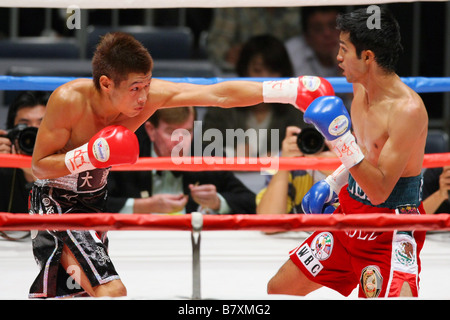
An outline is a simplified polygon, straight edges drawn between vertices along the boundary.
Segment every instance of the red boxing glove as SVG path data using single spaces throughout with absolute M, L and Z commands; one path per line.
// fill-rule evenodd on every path
M 321 96 L 331 96 L 335 95 L 332 85 L 324 78 L 313 76 L 303 76 L 296 78 L 291 78 L 286 80 L 272 81 L 263 81 L 263 98 L 265 103 L 288 103 L 293 105 L 303 112 L 304 112 L 312 101 Z
M 97 168 L 105 168 L 112 165 L 123 164 L 132 164 L 137 161 L 139 154 L 139 146 L 137 138 L 135 134 L 124 126 L 116 125 L 109 126 L 101 130 L 91 138 L 89 142 L 81 146 L 66 153 L 65 158 L 65 162 L 67 167 L 72 174 L 94 169 Z

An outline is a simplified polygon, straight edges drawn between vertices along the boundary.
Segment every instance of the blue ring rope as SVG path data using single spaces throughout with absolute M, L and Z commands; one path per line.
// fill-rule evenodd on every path
M 0 90 L 27 90 L 52 91 L 61 85 L 72 80 L 77 79 L 72 77 L 55 77 L 33 76 L 16 77 L 14 76 L 0 76 Z M 401 77 L 402 81 L 418 93 L 445 92 L 450 92 L 450 77 Z M 160 77 L 160 79 L 176 82 L 199 84 L 213 84 L 226 81 L 239 80 L 259 81 L 274 80 L 279 80 L 283 78 L 195 78 L 191 77 L 173 78 L 166 78 Z M 352 92 L 352 85 L 346 81 L 345 77 L 332 77 L 326 78 L 332 85 L 336 93 L 347 93 Z

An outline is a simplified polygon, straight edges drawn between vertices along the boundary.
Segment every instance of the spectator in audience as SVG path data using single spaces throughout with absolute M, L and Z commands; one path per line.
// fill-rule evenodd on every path
M 326 171 L 313 170 L 310 169 L 306 170 L 279 170 L 273 175 L 268 175 L 266 181 L 266 187 L 259 192 L 256 197 L 257 206 L 256 211 L 257 214 L 303 213 L 301 206 L 303 196 L 307 193 L 314 183 L 326 178 L 334 170 Z M 321 151 L 311 155 L 306 155 L 300 150 L 296 139 L 302 130 L 298 127 L 291 126 L 286 129 L 286 136 L 282 144 L 281 157 L 302 157 L 306 156 L 323 157 L 335 157 L 334 153 L 329 150 L 328 146 L 325 145 Z
M 336 19 L 338 14 L 343 11 L 343 8 L 331 6 L 320 6 L 316 7 L 301 7 L 301 18 L 302 32 L 287 40 L 285 44 L 293 65 L 294 71 L 294 75 L 298 76 L 305 75 L 314 75 L 324 77 L 334 77 L 342 75 L 338 67 L 336 58 L 339 48 L 339 31 L 336 27 Z
M 275 152 L 278 154 L 288 126 L 306 127 L 303 121 L 303 113 L 289 105 L 279 104 L 262 103 L 257 105 L 248 107 L 227 109 L 213 107 L 208 109 L 204 117 L 203 131 L 213 128 L 220 130 L 225 138 L 227 130 L 233 129 L 254 130 L 257 141 L 251 141 L 251 136 L 244 145 L 234 143 L 234 141 L 223 141 L 227 157 L 236 154 L 242 156 L 271 156 L 271 150 L 275 149 L 272 143 L 277 144 Z M 236 72 L 241 77 L 292 77 L 292 66 L 283 42 L 271 35 L 259 35 L 249 39 L 243 47 L 236 66 Z
M 337 56 L 339 48 L 339 31 L 336 27 L 336 19 L 339 13 L 344 12 L 345 7 L 335 6 L 319 6 L 315 7 L 301 7 L 301 26 L 302 32 L 284 42 L 293 66 L 294 76 L 311 75 L 327 78 L 328 77 L 342 77 L 342 70 L 338 67 Z M 351 104 L 351 94 L 336 94 L 342 98 L 348 110 Z
M 207 45 L 207 53 L 212 62 L 225 72 L 234 72 L 240 51 L 244 43 L 253 36 L 265 34 L 271 34 L 283 41 L 287 40 L 300 32 L 299 17 L 299 8 L 280 8 L 273 7 L 265 8 L 221 8 L 215 9 L 211 27 L 208 34 Z
M 27 91 L 19 94 L 12 103 L 8 110 L 6 125 L 6 130 L 0 130 L 0 153 L 13 154 L 24 154 L 31 155 L 33 145 L 36 131 L 26 130 L 29 134 L 23 135 L 23 128 L 38 128 L 44 115 L 47 101 L 49 97 L 50 93 L 41 91 Z M 35 177 L 32 175 L 31 168 L 0 168 L 0 207 L 0 212 L 21 213 L 28 213 L 28 195 Z M 2 232 L 1 235 L 9 239 L 13 239 L 13 235 L 17 236 L 16 232 Z M 30 150 L 22 150 L 18 142 L 23 140 L 25 136 L 26 142 L 25 147 Z
M 450 193 L 450 166 L 444 166 L 446 167 L 434 168 L 427 168 L 423 175 L 423 203 L 426 214 L 445 213 L 450 213 L 450 203 L 449 199 Z
M 250 214 L 255 213 L 255 194 L 249 190 L 229 171 L 205 171 L 197 172 L 161 171 L 150 170 L 129 172 L 121 171 L 114 171 L 109 174 L 108 183 L 109 194 L 107 211 L 125 213 L 159 213 L 182 214 L 197 211 L 209 214 Z M 171 157 L 174 149 L 181 143 L 184 150 L 189 149 L 193 138 L 195 111 L 193 107 L 158 109 L 137 133 L 140 143 L 140 157 Z M 183 129 L 184 133 L 190 132 L 188 136 L 180 136 L 180 130 L 176 129 Z M 182 142 L 177 138 L 182 138 Z

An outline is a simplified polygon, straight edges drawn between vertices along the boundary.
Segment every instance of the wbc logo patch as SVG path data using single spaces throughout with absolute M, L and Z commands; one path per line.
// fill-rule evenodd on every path
M 317 259 L 321 261 L 325 260 L 329 258 L 332 252 L 333 246 L 333 236 L 328 232 L 322 232 L 315 237 L 311 244 L 311 249 L 313 254 Z
M 328 232 L 321 232 L 312 241 L 310 246 L 306 243 L 299 247 L 295 252 L 297 256 L 306 269 L 311 273 L 314 277 L 318 275 L 323 268 L 321 261 L 328 259 L 331 255 L 333 249 L 334 239 L 332 234 Z

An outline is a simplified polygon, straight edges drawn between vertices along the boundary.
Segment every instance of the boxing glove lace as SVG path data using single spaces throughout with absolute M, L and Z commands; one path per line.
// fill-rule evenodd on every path
M 265 103 L 284 103 L 291 104 L 303 112 L 305 111 L 312 101 L 318 97 L 326 95 L 334 95 L 334 90 L 331 84 L 324 78 L 313 76 L 303 76 L 296 78 L 292 78 L 284 80 L 270 81 L 263 81 L 263 98 Z

